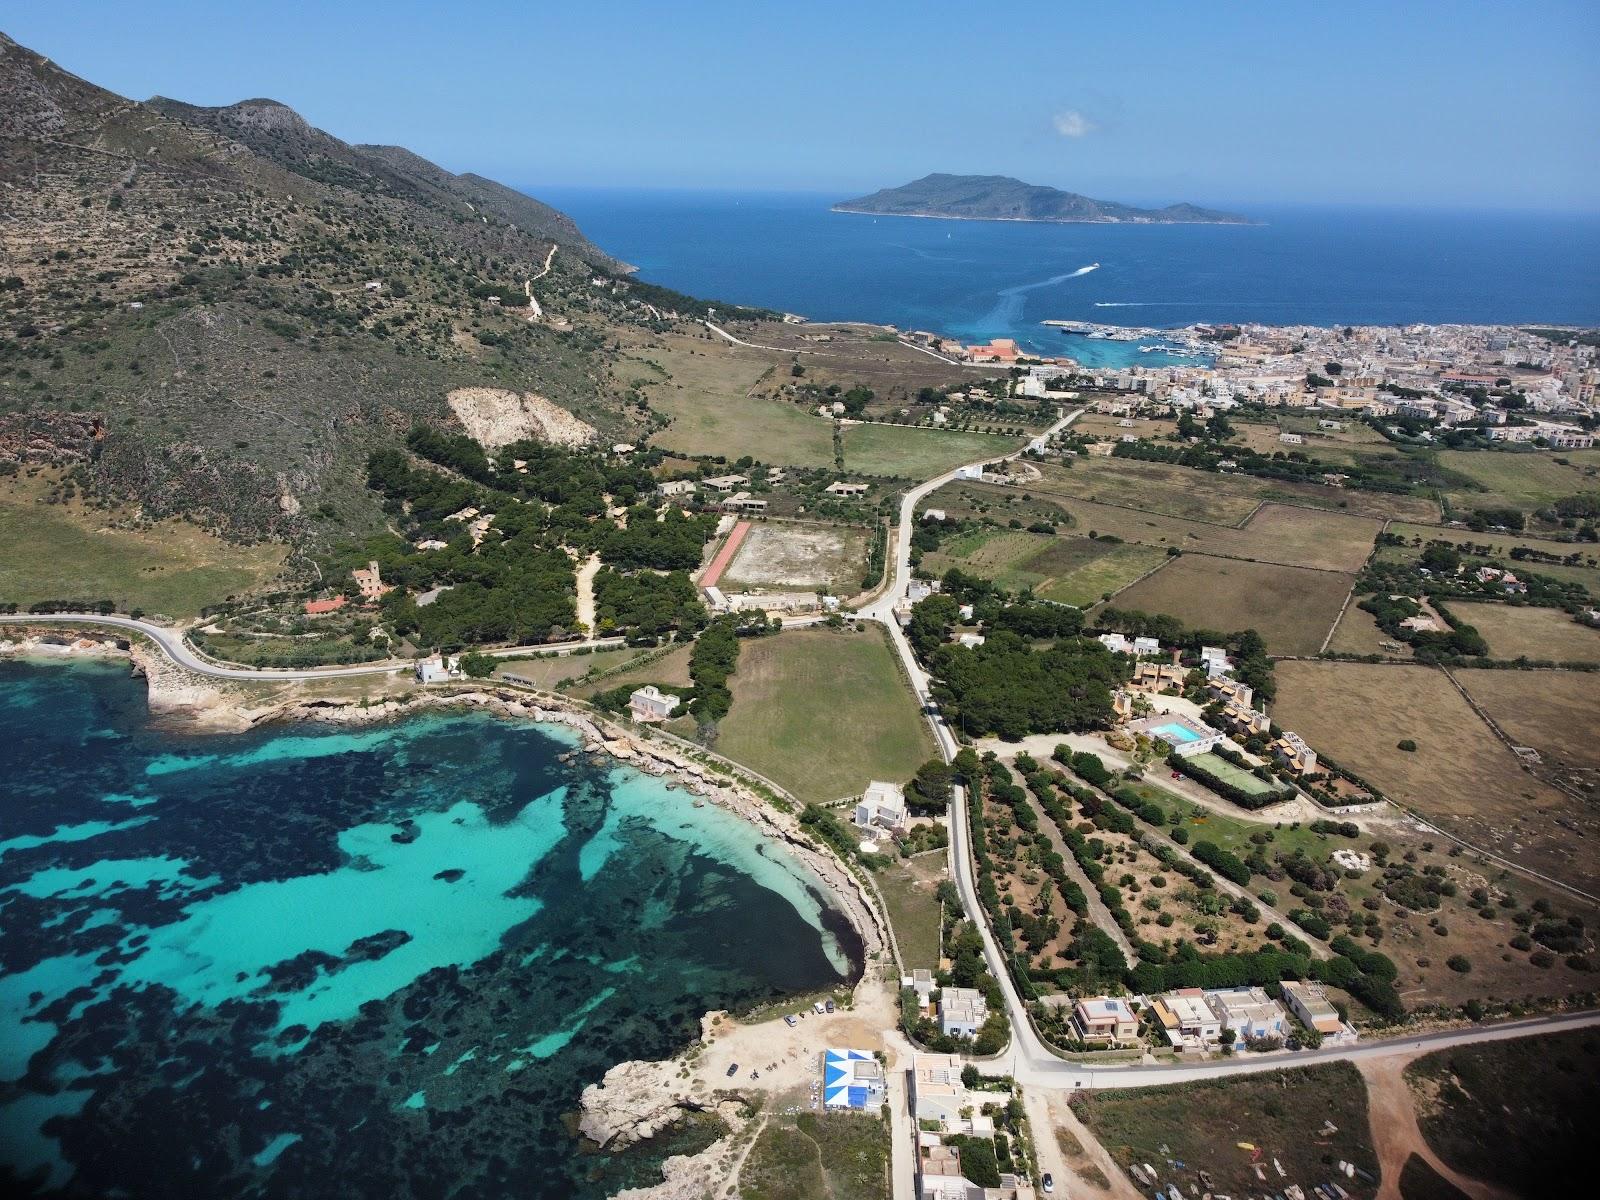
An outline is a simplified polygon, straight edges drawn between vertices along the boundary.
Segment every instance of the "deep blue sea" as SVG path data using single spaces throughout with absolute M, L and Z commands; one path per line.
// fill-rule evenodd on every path
M 701 1013 L 836 984 L 859 970 L 860 945 L 805 871 L 739 819 L 630 769 L 558 759 L 575 741 L 565 727 L 510 723 L 477 713 L 432 713 L 359 730 L 306 725 L 207 738 L 153 727 L 142 688 L 124 666 L 0 663 L 0 1151 L 0 1192 L 133 1197 L 594 1197 L 657 1178 L 660 1159 L 686 1148 L 684 1136 L 620 1155 L 582 1153 L 567 1123 L 583 1088 L 620 1060 L 670 1055 L 696 1034 Z
M 816 319 L 882 322 L 979 339 L 1008 335 L 1036 352 L 1072 354 L 1084 361 L 1163 361 L 1127 345 L 1065 337 L 1038 324 L 1048 317 L 1157 328 L 1233 320 L 1285 324 L 1505 323 L 1554 322 L 1600 325 L 1600 215 L 1417 212 L 1358 209 L 1243 209 L 1265 223 L 1254 226 L 1059 225 L 862 216 L 829 212 L 834 195 L 532 188 L 530 192 L 570 213 L 597 245 L 640 268 L 642 278 L 699 296 L 768 307 Z

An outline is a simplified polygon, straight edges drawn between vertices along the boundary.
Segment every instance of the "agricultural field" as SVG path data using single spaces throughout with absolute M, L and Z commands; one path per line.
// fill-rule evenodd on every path
M 1172 615 L 1192 627 L 1228 631 L 1256 628 L 1273 654 L 1314 654 L 1319 651 L 1352 587 L 1353 576 L 1333 572 L 1185 554 L 1116 596 L 1116 608 Z
M 1027 485 L 1025 491 L 1055 499 L 1076 498 L 1193 520 L 1238 525 L 1259 505 L 1258 482 L 1248 477 L 1197 472 L 1188 468 L 1129 459 L 1089 457 L 1079 459 L 1069 468 L 1047 463 L 1040 466 L 1042 478 Z
M 983 433 L 955 432 L 923 428 L 877 424 L 858 424 L 846 427 L 843 434 L 845 470 L 853 474 L 925 480 L 963 464 L 987 458 L 999 458 L 1016 450 L 1023 444 L 1020 439 Z M 831 423 L 810 417 L 823 429 L 831 439 Z
M 1437 453 L 1440 465 L 1467 478 L 1483 490 L 1464 488 L 1450 490 L 1447 497 L 1455 507 L 1468 510 L 1476 508 L 1513 507 L 1528 510 L 1546 506 L 1559 498 L 1600 488 L 1600 450 L 1581 450 L 1553 452 L 1531 451 L 1468 451 L 1442 450 Z
M 770 591 L 815 591 L 849 597 L 857 592 L 866 567 L 871 531 L 863 527 L 795 522 L 757 521 L 752 526 L 718 584 L 724 592 L 740 592 L 755 589 Z
M 1283 660 L 1276 665 L 1278 695 L 1271 712 L 1275 722 L 1302 735 L 1318 752 L 1469 843 L 1590 890 L 1600 887 L 1600 867 L 1585 841 L 1600 836 L 1600 819 L 1589 806 L 1558 791 L 1529 774 L 1509 748 L 1496 738 L 1441 669 L 1419 666 Z M 1410 752 L 1397 749 L 1401 740 L 1412 740 L 1418 748 Z
M 874 875 L 906 967 L 937 967 L 941 935 L 941 908 L 935 893 L 939 882 L 946 876 L 944 851 L 925 853 L 878 870 Z
M 1155 1169 L 1164 1192 L 1168 1187 L 1247 1197 L 1295 1183 L 1306 1191 L 1335 1177 L 1329 1161 L 1347 1160 L 1377 1177 L 1377 1161 L 1371 1138 L 1365 1085 L 1358 1071 L 1347 1062 L 1322 1066 L 1125 1091 L 1078 1093 L 1072 1100 L 1073 1110 L 1125 1171 L 1134 1164 Z M 1352 1197 L 1367 1200 L 1377 1192 L 1375 1186 L 1340 1176 L 1339 1183 Z M 1250 1165 L 1257 1156 L 1263 1168 L 1260 1174 Z M 1207 1172 L 1211 1183 L 1202 1186 L 1199 1172 Z M 1279 1177 L 1273 1162 L 1282 1164 L 1284 1175 Z
M 1378 626 L 1375 616 L 1351 602 L 1345 609 L 1327 648 L 1330 652 L 1364 656 L 1373 655 L 1396 659 L 1411 659 L 1412 653 L 1408 644 L 1395 641 Z
M 1518 878 L 1463 855 L 1451 856 L 1451 844 L 1379 809 L 1361 818 L 1357 837 L 1313 831 L 1308 824 L 1261 821 L 1222 813 L 1195 804 L 1147 781 L 1130 785 L 1143 800 L 1157 804 L 1189 831 L 1190 845 L 1207 840 L 1248 862 L 1257 850 L 1269 862 L 1298 853 L 1331 872 L 1335 884 L 1314 903 L 1291 894 L 1291 878 L 1257 874 L 1250 884 L 1251 892 L 1286 914 L 1306 904 L 1317 908 L 1333 934 L 1346 932 L 1351 913 L 1377 921 L 1377 948 L 1392 957 L 1399 972 L 1396 983 L 1408 1006 L 1459 1005 L 1474 999 L 1519 999 L 1532 995 L 1566 996 L 1592 987 L 1591 976 L 1553 956 L 1531 963 L 1534 946 L 1513 944 L 1521 929 L 1512 918 L 1540 903 L 1556 914 L 1592 913 L 1555 889 Z M 1410 862 L 1417 871 L 1438 868 L 1455 886 L 1455 895 L 1436 897 L 1436 907 L 1423 912 L 1409 909 L 1385 894 L 1381 860 Z M 1365 854 L 1374 865 L 1354 878 L 1330 858 L 1338 848 Z M 1482 889 L 1495 900 L 1487 917 L 1474 902 L 1473 891 Z M 1470 967 L 1464 972 L 1452 968 L 1451 959 L 1459 954 Z M 1346 1001 L 1357 1015 L 1363 1010 L 1353 998 Z
M 883 633 L 876 626 L 857 633 L 812 627 L 745 641 L 731 683 L 733 709 L 721 723 L 714 749 L 785 786 L 803 801 L 824 803 L 861 792 L 872 779 L 905 782 L 934 752 L 932 738 Z
M 1539 607 L 1457 602 L 1449 605 L 1450 612 L 1460 620 L 1478 629 L 1488 643 L 1491 657 L 1498 660 L 1528 659 L 1551 662 L 1600 662 L 1600 630 L 1580 624 L 1564 610 Z
M 133 528 L 133 511 L 90 507 L 79 498 L 50 503 L 46 500 L 60 485 L 54 472 L 35 475 L 0 478 L 0 600 L 23 606 L 55 599 L 113 600 L 123 612 L 134 608 L 178 619 L 195 617 L 205 607 L 260 587 L 279 575 L 287 550 L 273 542 L 248 547 L 231 543 L 174 518 Z
M 891 1153 L 889 1127 L 885 1122 L 867 1114 L 831 1112 L 775 1113 L 764 1125 L 739 1173 L 738 1194 L 748 1200 L 888 1200 L 890 1193 Z
M 1166 558 L 1165 552 L 1146 546 L 1110 543 L 1082 538 L 1062 538 L 1019 565 L 1023 569 L 1041 576 L 1034 586 L 1036 594 L 1046 600 L 1083 607 L 1087 607 L 1126 587 L 1160 565 Z
M 790 403 L 751 394 L 774 369 L 772 356 L 716 341 L 677 334 L 660 337 L 660 342 L 635 348 L 620 371 L 644 381 L 643 390 L 652 407 L 671 419 L 671 425 L 653 438 L 657 445 L 689 455 L 720 455 L 732 460 L 747 455 L 773 464 L 820 467 L 833 465 L 832 425 Z
M 1074 498 L 1136 509 L 1142 512 L 1237 526 L 1263 501 L 1272 501 L 1361 516 L 1426 521 L 1438 520 L 1438 505 L 1419 497 L 1341 489 L 1318 484 L 1259 479 L 1246 475 L 1203 472 L 1180 466 L 1111 457 L 1089 457 L 1072 460 L 1072 465 L 1042 464 L 1042 478 L 1027 485 L 1024 490 L 1057 503 Z
M 1455 678 L 1512 740 L 1538 750 L 1546 762 L 1570 768 L 1600 770 L 1600 673 L 1557 671 L 1455 670 Z
M 1074 422 L 1071 428 L 1073 433 L 1116 441 L 1130 435 L 1143 440 L 1155 440 L 1167 438 L 1176 433 L 1176 419 L 1163 417 L 1157 418 L 1140 417 L 1126 418 L 1132 422 L 1132 426 L 1123 426 L 1119 417 L 1088 412 Z
M 578 684 L 569 689 L 574 696 L 584 698 L 625 685 L 637 687 L 647 683 L 688 687 L 692 682 L 688 669 L 691 645 L 685 644 L 669 650 L 664 656 L 634 665 L 624 665 L 622 669 L 595 680 Z
M 1410 1087 L 1421 1133 L 1438 1158 L 1457 1172 L 1532 1198 L 1566 1195 L 1589 1171 L 1592 1114 L 1600 1108 L 1600 1033 L 1584 1030 L 1548 1036 L 1457 1047 L 1424 1056 L 1406 1067 L 1405 1078 Z
M 554 690 L 563 684 L 590 674 L 598 674 L 622 667 L 649 651 L 632 647 L 620 647 L 616 649 L 601 650 L 589 655 L 537 656 L 524 659 L 501 658 L 497 675 L 512 674 L 545 690 Z

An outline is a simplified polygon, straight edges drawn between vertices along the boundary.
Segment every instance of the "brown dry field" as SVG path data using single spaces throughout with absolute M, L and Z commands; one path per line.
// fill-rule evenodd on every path
M 1378 655 L 1399 659 L 1408 659 L 1412 657 L 1411 649 L 1404 643 L 1396 642 L 1379 628 L 1373 615 L 1352 602 L 1345 609 L 1328 647 L 1332 652 L 1362 655 Z M 1384 643 L 1399 648 L 1390 650 Z
M 1454 676 L 1481 707 L 1514 741 L 1537 749 L 1545 759 L 1576 767 L 1600 768 L 1600 673 L 1561 671 L 1457 670 Z
M 755 521 L 719 584 L 724 592 L 738 592 L 750 588 L 833 592 L 847 597 L 858 591 L 866 562 L 870 531 L 861 527 L 824 525 L 811 523 Z
M 1357 571 L 1363 566 L 1381 526 L 1379 520 L 1275 503 L 1263 504 L 1240 526 L 1190 520 L 1080 500 L 1057 500 L 1080 530 L 1112 534 L 1126 541 L 1279 564 L 1340 571 Z
M 1076 433 L 1117 440 L 1126 435 L 1132 435 L 1141 439 L 1163 438 L 1175 433 L 1176 421 L 1172 419 L 1129 418 L 1134 422 L 1130 428 L 1119 425 L 1122 419 L 1114 416 L 1092 413 L 1087 413 L 1073 424 L 1072 430 Z
M 1266 480 L 1238 474 L 1223 474 L 1133 459 L 1086 457 L 1073 460 L 1073 467 L 1042 464 L 1042 478 L 1024 489 L 1037 496 L 1074 497 L 1188 519 L 1238 525 L 1263 501 L 1278 501 L 1352 515 L 1435 522 L 1439 512 L 1436 503 L 1421 498 L 1342 489 L 1316 484 Z
M 1116 596 L 1116 608 L 1172 615 L 1190 626 L 1226 632 L 1255 628 L 1273 654 L 1317 654 L 1352 585 L 1352 575 L 1187 554 L 1169 561 L 1167 565 Z
M 1501 660 L 1513 660 L 1524 657 L 1537 661 L 1566 662 L 1600 662 L 1600 631 L 1578 624 L 1565 610 L 1478 603 L 1452 603 L 1449 611 L 1478 630 L 1488 642 L 1491 657 Z
M 1593 891 L 1600 885 L 1600 863 L 1589 848 L 1600 835 L 1600 813 L 1533 777 L 1493 734 L 1441 670 L 1424 666 L 1298 661 L 1276 663 L 1278 695 L 1270 713 L 1277 724 L 1299 733 L 1330 759 L 1365 778 L 1391 798 L 1410 807 L 1471 844 Z M 1398 751 L 1398 741 L 1415 740 L 1416 752 Z

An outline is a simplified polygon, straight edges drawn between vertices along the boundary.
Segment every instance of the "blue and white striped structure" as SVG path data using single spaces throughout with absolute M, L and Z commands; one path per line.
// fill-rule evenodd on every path
M 882 1103 L 886 1091 L 882 1069 L 871 1052 L 847 1049 L 829 1048 L 824 1052 L 823 1071 L 823 1098 L 825 1108 L 842 1109 L 863 1109 Z

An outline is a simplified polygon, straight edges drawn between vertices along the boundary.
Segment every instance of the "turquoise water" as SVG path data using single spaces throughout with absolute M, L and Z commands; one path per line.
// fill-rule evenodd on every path
M 1167 723 L 1153 728 L 1152 732 L 1158 737 L 1170 743 L 1185 743 L 1200 740 L 1200 735 L 1183 725 L 1175 723 Z
M 599 1195 L 654 1178 L 660 1157 L 682 1149 L 691 1132 L 626 1155 L 582 1154 L 565 1122 L 582 1088 L 619 1060 L 668 1055 L 695 1034 L 700 1013 L 840 982 L 858 970 L 859 945 L 812 878 L 743 821 L 627 768 L 558 759 L 575 744 L 571 731 L 468 714 L 430 714 L 359 731 L 304 726 L 207 739 L 150 727 L 140 686 L 118 667 L 0 663 L 0 764 L 10 785 L 0 800 L 0 1184 L 47 1195 Z

